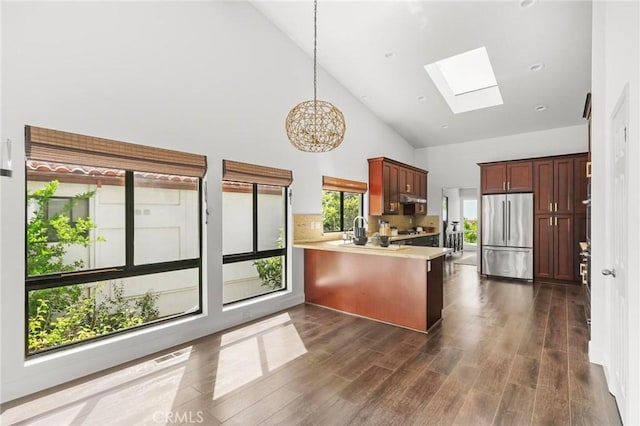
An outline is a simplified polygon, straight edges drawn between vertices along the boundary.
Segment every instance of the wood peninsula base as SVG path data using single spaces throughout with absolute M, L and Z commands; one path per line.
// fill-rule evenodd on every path
M 373 255 L 343 251 L 316 250 L 305 248 L 304 252 L 305 272 L 305 296 L 307 302 L 364 317 L 419 331 L 425 332 L 440 320 L 443 306 L 443 255 L 429 260 L 416 258 Z

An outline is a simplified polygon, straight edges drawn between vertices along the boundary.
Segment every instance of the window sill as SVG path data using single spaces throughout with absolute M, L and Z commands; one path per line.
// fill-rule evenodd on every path
M 92 342 L 71 347 L 67 349 L 55 351 L 48 354 L 37 355 L 24 361 L 24 366 L 27 367 L 49 362 L 69 356 L 92 350 L 96 350 L 106 346 L 130 339 L 134 339 L 148 334 L 155 333 L 161 330 L 196 321 L 207 316 L 204 312 L 199 314 L 190 316 L 170 321 L 163 322 L 153 326 L 150 326 L 115 335 L 111 337 L 102 339 Z
M 291 294 L 291 289 L 286 289 L 284 290 L 278 291 L 261 296 L 258 296 L 252 299 L 235 302 L 233 302 L 226 306 L 223 306 L 222 312 L 224 313 L 233 311 L 255 305 L 270 300 L 282 297 Z

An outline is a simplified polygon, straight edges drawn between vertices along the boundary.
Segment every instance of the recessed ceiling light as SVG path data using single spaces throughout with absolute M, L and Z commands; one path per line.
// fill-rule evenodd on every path
M 530 7 L 538 0 L 521 0 L 520 3 L 521 7 L 526 8 Z
M 447 124 L 443 124 L 442 123 L 441 128 L 446 129 L 449 127 Z
M 529 67 L 530 71 L 532 71 L 534 72 L 542 70 L 545 66 L 544 63 L 535 63 Z
M 481 47 L 426 65 L 425 69 L 453 112 L 458 113 L 480 109 L 503 104 L 503 100 L 485 47 Z
M 539 112 L 544 111 L 548 108 L 547 107 L 546 105 L 539 105 L 535 107 L 535 110 Z
M 394 52 L 388 52 L 384 54 L 385 58 L 389 59 L 390 58 L 394 56 Z
M 368 99 L 368 96 L 367 95 L 363 95 L 362 94 L 361 99 Z
M 416 98 L 420 101 L 424 101 L 425 100 L 425 96 L 419 96 Z

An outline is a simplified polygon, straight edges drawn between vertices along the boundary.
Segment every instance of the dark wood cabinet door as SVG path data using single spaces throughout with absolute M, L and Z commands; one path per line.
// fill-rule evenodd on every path
M 507 163 L 506 167 L 507 183 L 507 192 L 531 192 L 533 189 L 533 163 L 530 161 L 515 161 Z
M 398 167 L 398 191 L 403 194 L 416 195 L 417 191 L 415 183 L 415 174 L 412 170 L 402 167 Z
M 384 197 L 387 190 L 383 184 L 388 181 L 388 169 L 384 169 L 382 160 L 370 159 L 369 162 L 369 215 L 379 216 L 383 214 L 385 210 L 384 206 L 385 202 Z
M 398 189 L 399 167 L 389 164 L 385 164 L 384 167 L 388 167 L 388 179 L 385 183 L 385 214 L 399 214 L 399 194 Z
M 555 214 L 570 214 L 574 212 L 574 159 L 570 157 L 568 158 L 562 158 L 554 160 L 554 195 L 553 206 Z
M 533 186 L 534 196 L 534 214 L 543 214 L 548 215 L 553 213 L 553 199 L 554 185 L 553 172 L 554 174 L 553 160 L 539 160 L 533 162 L 533 174 L 534 182 Z
M 534 278 L 552 279 L 554 276 L 554 233 L 553 218 L 551 214 L 546 214 L 542 215 L 535 215 L 534 232 Z
M 507 168 L 505 163 L 500 163 L 481 166 L 481 190 L 482 194 L 501 193 L 506 192 L 507 172 Z
M 553 218 L 554 248 L 554 278 L 560 280 L 569 280 L 571 281 L 575 279 L 574 274 L 576 257 L 578 250 L 575 244 L 574 235 L 574 215 L 555 215 Z
M 426 199 L 427 197 L 427 174 L 421 173 L 417 173 L 416 176 L 418 180 L 418 194 L 417 192 L 418 197 Z
M 412 173 L 413 177 L 413 185 L 411 189 L 411 193 L 415 196 L 419 197 L 421 193 L 421 182 L 423 178 L 424 174 L 419 172 L 414 172 Z
M 588 184 L 587 171 L 587 165 L 588 159 L 586 154 L 575 158 L 574 163 L 574 174 L 575 172 L 574 181 L 574 212 L 577 214 L 586 214 L 586 205 L 582 202 L 588 198 L 587 188 Z
M 393 206 L 390 201 L 391 191 L 391 166 L 387 164 L 383 164 L 383 198 L 382 196 L 383 209 L 382 214 L 389 214 L 393 212 Z
M 408 176 L 407 169 L 401 167 L 399 168 L 398 169 L 398 186 L 399 190 L 401 193 L 405 193 L 404 188 L 408 187 L 407 186 L 407 182 Z

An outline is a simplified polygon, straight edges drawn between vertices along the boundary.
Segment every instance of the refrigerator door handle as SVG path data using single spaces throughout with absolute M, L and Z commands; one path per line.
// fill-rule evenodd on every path
M 510 239 L 511 215 L 510 216 L 511 208 L 511 201 L 508 201 L 507 204 L 507 241 L 511 240 Z
M 506 210 L 505 201 L 502 201 L 502 211 L 503 215 L 502 232 L 502 238 L 503 242 L 506 241 L 505 238 L 506 212 Z

